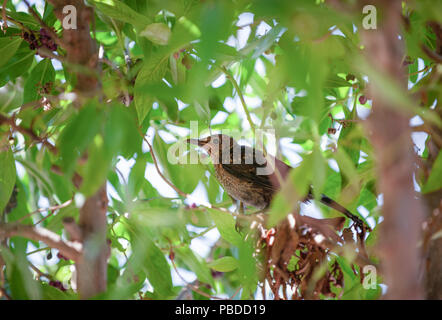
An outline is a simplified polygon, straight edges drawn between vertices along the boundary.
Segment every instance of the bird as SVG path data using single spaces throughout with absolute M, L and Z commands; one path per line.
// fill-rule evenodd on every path
M 238 144 L 232 137 L 224 134 L 215 134 L 199 139 L 186 139 L 187 143 L 199 146 L 207 152 L 211 158 L 215 171 L 215 176 L 230 197 L 246 205 L 251 206 L 263 211 L 268 209 L 274 196 L 280 189 L 284 180 L 293 168 L 282 161 L 270 155 L 266 158 L 262 152 L 255 148 Z M 320 202 L 329 207 L 338 211 L 354 222 L 356 226 L 362 230 L 372 230 L 360 218 L 338 203 L 322 193 L 320 197 Z M 310 186 L 308 193 L 302 201 L 305 203 L 313 199 L 312 187 Z M 267 159 L 271 159 L 273 163 L 273 167 L 268 165 Z

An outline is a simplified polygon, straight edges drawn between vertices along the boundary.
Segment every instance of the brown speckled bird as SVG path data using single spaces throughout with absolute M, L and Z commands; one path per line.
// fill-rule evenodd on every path
M 231 197 L 247 205 L 263 210 L 268 208 L 273 197 L 280 188 L 281 182 L 287 177 L 291 167 L 279 160 L 269 155 L 273 162 L 274 166 L 267 166 L 267 162 L 263 153 L 251 147 L 240 145 L 231 137 L 223 134 L 215 134 L 202 139 L 188 139 L 187 142 L 198 146 L 204 149 L 210 156 L 214 165 L 215 173 L 217 179 Z M 325 195 L 321 195 L 320 201 L 324 204 L 342 213 L 349 218 L 354 221 L 357 226 L 363 230 L 364 224 L 361 219 L 339 204 Z M 310 190 L 303 202 L 307 202 L 314 198 Z M 364 228 L 369 230 L 368 226 Z

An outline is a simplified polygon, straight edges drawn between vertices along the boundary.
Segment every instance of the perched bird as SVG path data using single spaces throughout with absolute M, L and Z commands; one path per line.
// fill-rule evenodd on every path
M 283 181 L 288 175 L 291 167 L 279 160 L 269 155 L 266 159 L 263 153 L 257 149 L 246 146 L 240 145 L 231 137 L 223 134 L 215 134 L 202 139 L 188 139 L 187 142 L 198 146 L 204 149 L 210 156 L 214 165 L 215 173 L 217 179 L 231 197 L 247 205 L 263 210 L 268 208 L 273 197 L 280 188 Z M 359 228 L 364 229 L 364 224 L 361 219 L 339 204 L 325 195 L 321 195 L 320 201 L 324 204 L 342 213 L 349 218 L 354 221 Z M 314 198 L 311 190 L 302 202 L 307 202 Z M 269 167 L 267 160 L 268 159 L 272 160 L 273 164 Z M 365 229 L 371 230 L 368 226 Z

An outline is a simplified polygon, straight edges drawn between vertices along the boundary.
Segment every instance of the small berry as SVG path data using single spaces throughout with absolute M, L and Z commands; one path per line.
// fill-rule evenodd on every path
M 57 280 L 51 280 L 49 283 L 49 285 L 54 287 L 62 291 L 66 291 L 66 290 L 61 282 Z
M 57 259 L 58 258 L 62 260 L 70 260 L 64 256 L 60 253 L 58 253 L 57 255 Z
M 187 69 L 189 70 L 192 66 L 192 62 L 190 58 L 189 59 L 188 55 L 184 55 L 183 60 L 182 58 L 181 62 L 186 68 Z
M 211 271 L 212 277 L 214 278 L 218 278 L 222 276 L 223 274 L 223 272 L 212 270 Z
M 365 95 L 361 95 L 359 98 L 359 103 L 363 105 L 367 103 L 367 97 Z
M 47 31 L 45 30 L 47 29 L 41 28 L 39 31 L 40 35 L 43 36 L 48 36 L 49 38 L 49 35 Z
M 414 63 L 413 59 L 411 57 L 407 56 L 406 56 L 403 62 L 403 66 L 406 66 Z

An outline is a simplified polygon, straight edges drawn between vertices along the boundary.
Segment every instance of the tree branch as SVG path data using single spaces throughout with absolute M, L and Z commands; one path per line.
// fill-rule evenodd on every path
M 34 141 L 38 143 L 41 143 L 48 148 L 48 150 L 54 154 L 57 154 L 58 151 L 56 147 L 50 143 L 45 139 L 38 136 L 30 129 L 21 127 L 15 123 L 15 119 L 8 117 L 5 116 L 0 114 L 0 125 L 4 123 L 8 124 L 13 130 L 19 132 L 24 135 L 28 136 Z
M 82 256 L 82 246 L 79 242 L 64 241 L 60 236 L 53 232 L 49 230 L 44 228 L 18 224 L 0 224 L 0 239 L 7 238 L 14 236 L 19 236 L 27 238 L 36 241 L 41 241 L 45 243 L 52 248 L 58 249 L 60 253 L 69 259 L 76 261 L 80 261 Z

